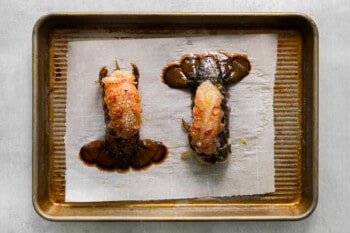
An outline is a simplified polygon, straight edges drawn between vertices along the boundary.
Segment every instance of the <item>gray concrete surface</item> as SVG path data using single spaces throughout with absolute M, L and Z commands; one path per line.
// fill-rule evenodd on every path
M 251 1 L 241 0 L 234 1 L 186 0 L 109 1 L 78 0 L 64 1 L 55 0 L 47 1 L 30 0 L 24 1 L 14 0 L 10 1 L 0 0 L 0 145 L 0 232 L 106 232 L 248 232 L 310 232 L 314 233 L 335 232 L 350 232 L 350 222 L 347 218 L 350 214 L 350 181 L 350 159 L 348 146 L 350 145 L 349 124 L 350 115 L 349 104 L 350 94 L 349 90 L 350 36 L 350 2 L 346 0 L 302 0 L 298 1 L 260 0 Z M 307 219 L 296 222 L 143 222 L 122 223 L 118 222 L 98 223 L 67 223 L 49 222 L 40 218 L 33 209 L 31 198 L 31 105 L 31 44 L 32 28 L 37 19 L 44 14 L 59 11 L 170 11 L 209 12 L 302 12 L 312 17 L 318 26 L 320 39 L 320 113 L 320 155 L 319 203 L 315 212 Z

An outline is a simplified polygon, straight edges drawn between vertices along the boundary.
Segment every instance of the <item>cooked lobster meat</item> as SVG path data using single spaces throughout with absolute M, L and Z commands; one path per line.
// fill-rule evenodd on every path
M 187 54 L 180 58 L 179 62 L 173 62 L 164 67 L 162 77 L 164 83 L 173 88 L 189 88 L 192 90 L 194 97 L 192 113 L 193 119 L 191 125 L 182 120 L 184 128 L 188 131 L 190 146 L 195 152 L 196 158 L 200 161 L 207 164 L 211 164 L 225 161 L 230 153 L 229 132 L 228 123 L 229 109 L 227 106 L 227 91 L 229 84 L 238 82 L 249 74 L 251 69 L 251 65 L 246 55 L 232 54 L 225 52 L 217 52 L 219 53 L 193 54 Z
M 83 146 L 80 151 L 80 156 L 82 160 L 91 165 L 96 164 L 97 167 L 106 170 L 113 170 L 124 171 L 130 168 L 136 169 L 141 169 L 151 165 L 153 163 L 158 163 L 164 160 L 167 155 L 167 148 L 163 143 L 148 139 L 140 139 L 139 132 L 141 125 L 141 98 L 137 88 L 138 86 L 139 72 L 136 64 L 131 64 L 133 71 L 122 71 L 116 62 L 116 69 L 108 76 L 108 71 L 105 66 L 100 70 L 99 77 L 100 90 L 103 98 L 102 102 L 103 106 L 106 129 L 105 139 L 91 142 Z

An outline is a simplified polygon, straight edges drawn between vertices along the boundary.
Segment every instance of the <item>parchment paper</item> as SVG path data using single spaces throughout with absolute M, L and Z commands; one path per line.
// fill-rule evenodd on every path
M 68 68 L 65 148 L 66 152 L 66 191 L 65 200 L 71 202 L 105 201 L 122 200 L 146 200 L 218 197 L 240 195 L 262 194 L 274 191 L 274 153 L 273 96 L 274 76 L 276 68 L 277 34 L 250 34 L 248 35 L 212 35 L 195 37 L 171 38 L 146 38 L 74 41 L 68 43 Z M 229 87 L 230 125 L 230 133 L 232 154 L 226 163 L 209 166 L 200 165 L 193 157 L 181 159 L 181 153 L 190 150 L 186 134 L 181 123 L 182 118 L 191 123 L 191 94 L 187 91 L 170 88 L 160 81 L 162 69 L 167 63 L 176 61 L 185 53 L 198 53 L 221 51 L 247 54 L 252 64 L 252 72 L 240 82 Z M 130 63 L 136 63 L 140 71 L 139 89 L 142 99 L 142 120 L 141 137 L 161 141 L 169 147 L 169 157 L 161 165 L 154 165 L 143 171 L 130 171 L 124 174 L 116 172 L 107 172 L 84 165 L 78 156 L 81 146 L 91 141 L 104 138 L 104 123 L 100 92 L 97 82 L 99 70 L 105 65 L 112 71 L 116 58 L 122 69 L 131 70 Z

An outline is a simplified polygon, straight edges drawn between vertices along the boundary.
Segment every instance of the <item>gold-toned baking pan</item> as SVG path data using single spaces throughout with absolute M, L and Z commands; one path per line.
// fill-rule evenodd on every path
M 295 220 L 302 219 L 310 215 L 317 205 L 318 191 L 318 34 L 316 26 L 309 17 L 296 13 L 208 13 L 204 14 L 162 13 L 59 13 L 45 16 L 39 19 L 33 29 L 33 137 L 32 194 L 34 209 L 45 219 L 59 221 L 97 221 L 182 220 Z M 236 196 L 208 200 L 199 198 L 184 200 L 87 202 L 77 203 L 65 203 L 65 146 L 64 141 L 67 80 L 67 43 L 79 39 L 108 39 L 121 37 L 132 32 L 136 35 L 152 36 L 162 34 L 170 34 L 174 37 L 198 30 L 219 34 L 223 32 L 238 33 L 278 33 L 278 42 L 273 104 L 275 133 L 274 151 L 275 181 L 275 192 L 262 195 Z

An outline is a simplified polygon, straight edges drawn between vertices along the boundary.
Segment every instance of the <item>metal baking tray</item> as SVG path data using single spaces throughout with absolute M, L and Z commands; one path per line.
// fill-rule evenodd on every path
M 318 33 L 316 25 L 308 16 L 296 13 L 125 13 L 57 13 L 44 16 L 38 20 L 33 29 L 33 130 L 32 196 L 34 208 L 40 216 L 48 220 L 63 221 L 112 221 L 167 220 L 298 220 L 309 216 L 316 207 L 318 196 Z M 277 66 L 275 75 L 274 100 L 275 148 L 274 162 L 275 166 L 275 192 L 263 195 L 237 196 L 209 200 L 199 199 L 152 201 L 126 201 L 75 203 L 65 202 L 65 156 L 64 149 L 66 81 L 67 75 L 67 42 L 78 39 L 111 38 L 119 37 L 126 32 L 132 32 L 149 36 L 166 33 L 175 36 L 181 33 L 189 33 L 199 29 L 204 29 L 212 33 L 228 32 L 233 33 L 278 33 Z

